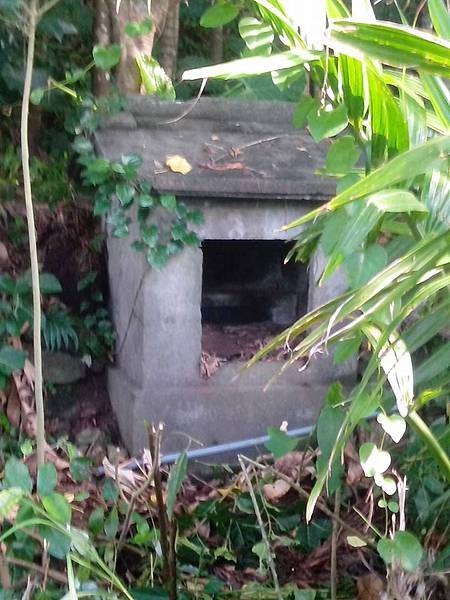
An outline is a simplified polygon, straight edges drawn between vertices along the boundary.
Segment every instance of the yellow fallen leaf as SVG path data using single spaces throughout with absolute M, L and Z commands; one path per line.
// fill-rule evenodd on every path
M 347 543 L 351 546 L 357 548 L 367 546 L 366 542 L 360 538 L 356 536 L 347 536 Z
M 166 158 L 165 164 L 172 172 L 179 173 L 185 175 L 191 171 L 192 167 L 188 161 L 182 156 L 178 155 L 171 155 Z

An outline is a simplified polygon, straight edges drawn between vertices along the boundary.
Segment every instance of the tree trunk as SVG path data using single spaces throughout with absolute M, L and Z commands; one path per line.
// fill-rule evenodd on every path
M 223 27 L 219 27 L 211 30 L 210 46 L 211 54 L 211 60 L 213 64 L 222 63 L 224 55 L 223 50 L 224 40 Z
M 176 74 L 177 68 L 178 43 L 179 37 L 179 0 L 169 0 L 168 11 L 164 30 L 162 34 L 160 42 L 161 46 L 161 65 L 169 77 L 173 79 Z
M 121 0 L 119 12 L 116 12 L 116 0 L 94 0 L 95 17 L 94 22 L 94 32 L 97 44 L 104 46 L 114 43 L 119 44 L 122 49 L 120 62 L 116 69 L 116 79 L 119 90 L 125 94 L 140 93 L 140 77 L 135 58 L 141 54 L 151 56 L 153 49 L 154 41 L 161 36 L 165 26 L 170 3 L 175 0 L 154 0 L 151 4 L 151 15 L 148 14 L 148 0 Z M 148 34 L 135 38 L 125 35 L 125 25 L 129 22 L 141 22 L 151 17 L 153 25 L 151 30 Z M 94 76 L 94 94 L 99 95 L 106 94 L 110 89 L 109 72 L 97 72 Z
M 112 25 L 111 20 L 109 0 L 94 0 L 94 37 L 96 44 L 103 46 L 107 46 L 111 44 L 112 40 L 111 29 Z M 110 87 L 110 73 L 100 69 L 95 69 L 93 77 L 93 91 L 96 96 L 103 96 L 108 94 Z

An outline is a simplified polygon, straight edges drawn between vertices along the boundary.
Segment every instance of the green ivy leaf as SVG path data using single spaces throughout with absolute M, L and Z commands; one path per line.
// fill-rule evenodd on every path
M 132 38 L 136 38 L 147 34 L 151 32 L 152 27 L 152 23 L 151 19 L 147 18 L 140 22 L 129 22 L 125 24 L 124 30 L 127 35 Z
M 183 452 L 178 458 L 176 462 L 170 471 L 168 480 L 167 491 L 167 511 L 169 519 L 172 519 L 177 495 L 180 489 L 187 472 L 187 466 L 188 460 L 186 452 Z
M 74 141 L 72 145 L 73 149 L 80 155 L 84 155 L 92 153 L 94 150 L 92 142 L 84 136 L 77 136 Z
M 274 427 L 269 427 L 267 431 L 269 439 L 264 445 L 273 455 L 275 459 L 279 459 L 295 449 L 299 441 L 299 438 L 289 436 L 278 428 Z
M 0 372 L 6 375 L 10 375 L 14 371 L 23 369 L 25 361 L 28 355 L 26 351 L 15 349 L 8 345 L 5 345 L 0 348 Z
M 150 248 L 150 249 L 147 255 L 147 259 L 150 265 L 158 270 L 160 270 L 165 267 L 168 262 L 170 256 L 168 252 L 166 246 L 159 245 L 154 248 Z
M 176 198 L 173 194 L 167 195 L 169 194 L 163 194 L 165 195 L 161 195 L 160 200 L 161 205 L 165 208 L 170 211 L 174 211 L 176 208 L 177 200 L 176 202 Z
M 311 134 L 316 142 L 318 142 L 326 138 L 335 136 L 346 128 L 348 123 L 347 111 L 345 105 L 343 103 L 335 109 L 329 110 L 311 110 L 308 114 L 307 120 Z
M 107 478 L 104 483 L 103 488 L 102 494 L 104 499 L 106 503 L 114 503 L 118 500 L 119 494 L 116 483 L 111 478 Z
M 46 463 L 40 467 L 39 467 L 37 479 L 37 492 L 41 497 L 47 495 L 51 493 L 55 490 L 57 482 L 57 472 L 55 467 L 53 463 Z
M 153 208 L 155 205 L 155 199 L 149 194 L 140 194 L 137 199 L 138 201 L 139 206 L 143 208 Z
M 49 544 L 49 552 L 52 557 L 62 560 L 65 560 L 67 554 L 70 550 L 71 544 L 71 539 L 68 534 L 62 532 L 51 527 L 40 527 L 39 531 L 41 535 Z
M 110 69 L 119 63 L 121 55 L 121 46 L 117 44 L 114 44 L 106 47 L 103 47 L 98 45 L 94 46 L 93 51 L 93 56 L 95 64 L 98 68 L 105 70 L 109 70 Z
M 150 248 L 155 248 L 157 244 L 159 237 L 159 228 L 155 223 L 150 225 L 146 225 L 141 228 L 141 233 L 142 241 Z
M 77 483 L 80 483 L 90 481 L 91 477 L 92 467 L 92 460 L 88 457 L 75 457 L 70 463 L 70 471 L 73 477 Z
M 381 538 L 377 545 L 377 549 L 384 562 L 388 565 L 397 562 L 406 570 L 412 572 L 416 570 L 420 563 L 423 553 L 423 551 L 420 543 L 414 535 L 406 531 L 397 531 L 393 539 L 385 538 Z
M 202 15 L 200 21 L 200 25 L 205 28 L 213 28 L 220 27 L 227 24 L 233 20 L 238 16 L 239 12 L 238 8 L 232 4 L 228 3 L 219 3 L 221 4 L 216 4 L 206 9 L 206 10 Z
M 62 292 L 62 287 L 59 281 L 56 276 L 50 273 L 42 273 L 39 277 L 40 289 L 41 293 L 45 295 L 51 295 L 58 294 Z
M 335 141 L 329 148 L 326 159 L 326 166 L 327 172 L 337 175 L 346 175 L 351 168 L 355 165 L 358 160 L 360 155 L 360 151 L 356 145 L 352 136 L 343 136 Z
M 310 97 L 305 97 L 297 106 L 294 112 L 293 119 L 293 124 L 295 128 L 302 128 L 305 124 L 307 118 L 310 113 L 314 109 L 318 109 L 319 105 L 318 101 Z
M 116 195 L 120 203 L 124 207 L 128 207 L 133 201 L 135 190 L 133 186 L 129 184 L 125 183 L 117 183 L 116 186 Z
M 42 503 L 45 509 L 51 518 L 61 523 L 66 524 L 70 523 L 71 519 L 71 507 L 63 495 L 54 492 L 42 497 Z
M 102 216 L 106 214 L 110 210 L 111 206 L 111 199 L 106 196 L 102 195 L 96 197 L 94 207 L 94 216 Z
M 31 103 L 35 105 L 39 105 L 41 102 L 44 96 L 45 90 L 42 88 L 38 88 L 34 90 L 33 90 L 30 95 L 30 99 Z

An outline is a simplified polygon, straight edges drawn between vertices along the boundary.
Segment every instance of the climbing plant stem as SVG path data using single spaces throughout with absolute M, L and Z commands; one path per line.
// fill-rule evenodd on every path
M 407 418 L 408 421 L 413 428 L 420 437 L 431 454 L 440 465 L 442 474 L 446 477 L 448 482 L 450 483 L 450 460 L 446 452 L 424 421 L 416 411 L 411 411 Z
M 41 305 L 38 258 L 30 172 L 29 153 L 29 135 L 28 131 L 29 113 L 29 108 L 32 80 L 38 12 L 38 0 L 30 0 L 29 4 L 27 33 L 27 54 L 21 116 L 21 153 L 26 211 L 28 231 L 31 269 L 33 301 L 33 327 L 36 411 L 37 418 L 36 429 L 37 459 L 38 467 L 45 462 L 45 431 L 43 395 L 42 360 L 41 337 Z

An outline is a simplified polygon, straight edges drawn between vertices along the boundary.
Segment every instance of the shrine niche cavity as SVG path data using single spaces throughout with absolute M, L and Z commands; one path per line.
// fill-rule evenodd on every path
M 108 235 L 108 259 L 112 313 L 119 340 L 115 365 L 108 371 L 108 389 L 124 440 L 133 453 L 147 444 L 144 420 L 166 422 L 165 450 L 175 451 L 186 447 L 186 435 L 208 445 L 263 435 L 267 426 L 276 426 L 286 419 L 293 428 L 313 423 L 329 385 L 339 379 L 344 385 L 355 380 L 355 364 L 334 365 L 332 355 L 323 355 L 301 372 L 295 364 L 264 393 L 263 387 L 279 369 L 284 359 L 283 353 L 270 357 L 239 377 L 235 377 L 248 358 L 266 341 L 301 315 L 344 290 L 346 283 L 340 271 L 318 288 L 323 259 L 316 254 L 308 268 L 295 262 L 283 263 L 296 230 L 285 233 L 281 228 L 330 198 L 335 193 L 331 182 L 314 175 L 324 161 L 324 151 L 304 131 L 292 130 L 292 105 L 284 103 L 247 103 L 202 99 L 184 119 L 176 118 L 186 110 L 184 103 L 166 103 L 140 97 L 129 99 L 129 111 L 109 121 L 96 135 L 97 150 L 109 159 L 116 160 L 125 154 L 139 153 L 144 159 L 141 175 L 160 193 L 173 193 L 191 209 L 203 212 L 204 222 L 195 228 L 202 246 L 183 250 L 161 272 L 149 267 L 143 255 L 130 249 L 130 240 L 119 240 Z M 191 172 L 183 176 L 162 168 L 168 155 L 182 155 L 192 166 Z

